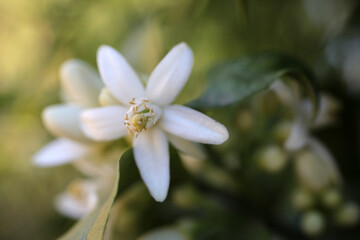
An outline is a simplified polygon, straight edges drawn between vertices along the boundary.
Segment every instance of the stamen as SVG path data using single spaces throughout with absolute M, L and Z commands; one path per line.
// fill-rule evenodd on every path
M 131 134 L 132 132 L 136 138 L 143 130 L 146 131 L 147 129 L 155 124 L 155 117 L 156 115 L 153 108 L 150 108 L 150 105 L 148 104 L 150 101 L 146 99 L 142 98 L 138 99 L 134 98 L 132 98 L 130 102 L 128 103 L 132 105 L 129 109 L 124 118 L 124 123 L 128 133 Z
M 149 110 L 149 109 L 143 102 L 142 106 L 147 110 Z

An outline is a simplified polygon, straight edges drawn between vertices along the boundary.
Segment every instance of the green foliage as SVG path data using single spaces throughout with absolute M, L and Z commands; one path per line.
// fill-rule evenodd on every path
M 301 81 L 315 105 L 316 103 L 315 91 L 313 86 L 314 78 L 312 74 L 305 65 L 295 59 L 285 55 L 276 53 L 267 53 L 263 54 L 247 56 L 242 58 L 228 61 L 221 63 L 212 68 L 208 73 L 208 78 L 209 82 L 207 91 L 198 99 L 190 103 L 191 107 L 202 108 L 223 107 L 228 105 L 237 103 L 269 87 L 275 81 L 285 76 L 289 76 L 297 80 Z
M 118 169 L 114 185 L 112 190 L 108 197 L 100 200 L 98 207 L 87 216 L 81 220 L 76 223 L 69 231 L 60 238 L 60 240 L 98 240 L 103 239 L 104 233 L 111 209 L 118 193 L 124 190 L 132 184 L 137 177 L 132 151 L 132 149 L 128 149 L 128 150 L 124 152 L 120 158 L 118 165 Z M 120 175 L 122 176 L 120 182 Z

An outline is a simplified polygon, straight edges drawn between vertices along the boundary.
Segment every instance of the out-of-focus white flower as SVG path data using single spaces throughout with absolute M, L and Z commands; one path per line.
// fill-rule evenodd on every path
M 300 93 L 298 88 L 295 84 L 291 85 L 286 84 L 280 80 L 278 80 L 269 88 L 272 90 L 278 95 L 281 100 L 291 111 L 294 119 L 290 130 L 289 135 L 284 144 L 286 149 L 293 151 L 298 150 L 306 146 L 310 137 L 309 129 L 323 127 L 335 122 L 335 116 L 341 105 L 332 97 L 326 93 L 320 93 L 319 96 L 318 110 L 316 115 L 313 119 L 313 103 L 308 99 L 301 99 Z
M 334 123 L 336 120 L 336 115 L 340 109 L 341 107 L 340 103 L 332 96 L 327 93 L 323 92 L 319 94 L 319 100 L 318 104 L 319 104 L 317 115 L 315 117 L 311 122 L 310 120 L 310 128 L 318 128 L 325 127 L 329 125 Z M 307 119 L 311 119 L 311 117 L 313 113 L 313 105 L 309 99 L 306 99 L 301 102 L 301 107 L 303 114 L 307 115 Z
M 133 145 L 135 159 L 141 175 L 151 194 L 156 201 L 162 201 L 166 198 L 170 181 L 168 140 L 182 151 L 187 151 L 192 143 L 188 141 L 212 144 L 220 144 L 227 140 L 228 132 L 224 126 L 203 114 L 187 107 L 176 105 L 170 105 L 175 99 L 185 84 L 190 74 L 193 63 L 193 54 L 190 48 L 184 43 L 180 43 L 171 50 L 157 66 L 151 74 L 145 89 L 136 74 L 121 54 L 109 46 L 103 46 L 99 48 L 97 58 L 100 74 L 107 88 L 120 104 L 86 110 L 81 114 L 82 128 L 85 134 L 92 139 L 99 141 L 114 140 L 125 136 L 129 133 L 134 134 Z
M 301 106 L 301 99 L 300 92 L 298 87 L 295 83 L 290 81 L 289 85 L 285 83 L 279 79 L 270 86 L 270 90 L 274 91 L 280 99 L 283 104 L 289 108 L 293 116 L 293 122 L 291 125 L 290 131 L 287 138 L 284 143 L 285 148 L 291 151 L 300 149 L 305 146 L 308 138 L 308 126 L 309 122 L 308 115 L 303 113 Z
M 60 72 L 60 77 L 65 103 L 48 107 L 43 111 L 42 116 L 43 121 L 46 127 L 51 133 L 59 138 L 46 145 L 35 154 L 33 158 L 35 165 L 44 167 L 61 165 L 83 157 L 89 155 L 93 150 L 93 141 L 83 134 L 79 123 L 80 113 L 86 108 L 98 106 L 98 96 L 103 86 L 99 76 L 95 70 L 86 63 L 80 60 L 69 60 L 62 65 Z
M 83 217 L 92 211 L 96 206 L 98 202 L 97 190 L 98 186 L 97 186 L 96 182 L 84 180 L 76 180 L 70 184 L 66 190 L 66 191 L 58 195 L 55 200 L 55 207 L 59 212 L 65 216 L 75 219 L 79 219 Z

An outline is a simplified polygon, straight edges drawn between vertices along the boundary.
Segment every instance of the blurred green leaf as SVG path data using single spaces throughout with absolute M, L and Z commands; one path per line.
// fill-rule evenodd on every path
M 197 108 L 204 108 L 221 107 L 236 103 L 261 91 L 269 87 L 275 81 L 284 76 L 289 76 L 301 82 L 312 100 L 316 110 L 317 104 L 315 90 L 313 85 L 314 79 L 313 75 L 309 69 L 304 64 L 297 60 L 286 55 L 275 53 L 267 53 L 248 56 L 238 59 L 227 61 L 214 66 L 208 73 L 208 90 L 199 98 L 189 103 L 189 106 Z
M 132 149 L 128 149 L 128 150 L 124 152 L 120 158 L 118 165 L 118 171 L 113 188 L 108 198 L 101 199 L 99 204 L 97 208 L 87 216 L 75 224 L 69 231 L 59 238 L 59 240 L 98 240 L 103 239 L 104 233 L 111 209 L 118 193 L 124 190 L 132 184 L 138 177 L 138 176 L 133 156 Z M 120 182 L 120 174 L 122 177 Z

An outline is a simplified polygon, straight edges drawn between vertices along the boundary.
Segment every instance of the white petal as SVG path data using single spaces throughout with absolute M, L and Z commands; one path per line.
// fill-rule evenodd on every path
M 203 150 L 201 145 L 184 139 L 171 134 L 167 134 L 167 138 L 170 142 L 173 145 L 180 151 L 186 154 L 191 156 L 202 160 L 206 158 L 206 156 L 204 150 Z
M 176 105 L 172 105 L 164 109 L 163 112 L 162 118 L 160 122 L 160 126 L 167 132 L 177 136 L 191 141 L 196 142 L 211 144 L 220 144 L 227 140 L 229 135 L 227 129 L 221 124 L 201 113 L 188 107 Z
M 290 135 L 285 142 L 285 148 L 288 150 L 293 151 L 298 150 L 305 146 L 308 140 L 308 132 L 307 127 L 304 122 L 304 120 L 299 117 L 297 117 L 292 125 L 291 132 L 290 130 Z
M 80 128 L 80 124 L 79 120 L 80 114 L 83 110 L 83 108 L 78 106 L 68 104 L 66 105 L 55 105 L 47 107 L 42 113 L 42 118 L 44 123 L 46 127 L 50 132 L 56 136 L 68 138 L 77 141 L 89 142 L 90 141 L 82 132 Z
M 151 74 L 147 85 L 146 92 L 147 96 L 149 100 L 161 106 L 165 106 L 169 104 L 174 101 L 177 96 L 182 89 L 188 79 L 192 69 L 193 63 L 193 54 L 191 49 L 184 43 L 180 43 L 173 48 L 163 59 L 157 66 Z
M 77 60 L 73 59 L 65 62 L 62 66 L 60 72 L 60 77 L 63 89 L 64 89 L 65 93 L 69 100 L 80 105 L 88 107 L 94 107 L 98 105 L 98 96 L 103 86 L 103 84 L 97 72 L 89 65 L 81 60 Z
M 324 127 L 333 123 L 336 121 L 336 115 L 341 107 L 340 104 L 335 98 L 328 94 L 324 93 L 320 93 L 319 96 L 319 106 L 318 110 L 317 115 L 314 121 L 312 122 L 311 127 L 316 128 Z M 309 116 L 308 120 L 312 116 L 313 110 L 313 105 L 311 101 L 307 99 L 305 100 L 304 100 L 302 104 L 302 108 L 305 114 Z
M 161 202 L 165 200 L 168 191 L 170 178 L 169 173 L 169 156 L 168 143 L 165 135 L 158 127 L 154 127 L 138 135 L 133 141 L 134 153 L 135 159 L 141 175 L 151 194 L 155 200 Z
M 309 143 L 309 147 L 317 154 L 319 158 L 322 162 L 324 166 L 324 171 L 327 171 L 331 179 L 334 183 L 341 183 L 342 179 L 337 167 L 335 159 L 329 151 L 321 142 L 314 138 L 309 138 L 308 143 Z
M 278 96 L 283 103 L 284 104 L 295 110 L 297 110 L 300 104 L 300 96 L 299 90 L 297 86 L 294 82 L 289 82 L 285 83 L 280 79 L 276 81 L 270 86 L 270 90 L 274 91 Z
M 112 95 L 108 89 L 109 88 L 104 87 L 101 91 L 99 97 L 99 102 L 101 106 L 121 105 L 121 103 Z
M 144 88 L 138 77 L 134 71 L 121 54 L 114 49 L 109 46 L 101 46 L 98 51 L 97 56 L 98 67 L 102 78 L 105 84 L 114 97 L 118 99 L 122 103 L 127 106 L 129 102 L 133 98 L 144 97 L 145 93 Z
M 125 126 L 123 122 L 127 110 L 125 107 L 117 106 L 107 106 L 105 107 L 95 108 L 83 111 L 81 115 L 81 127 L 86 136 L 94 140 L 100 141 L 104 141 L 113 140 L 120 138 L 126 135 L 127 133 Z
M 53 141 L 46 145 L 36 153 L 33 157 L 33 161 L 35 165 L 42 167 L 48 167 L 62 165 L 77 159 L 79 159 L 85 156 L 90 152 L 90 148 L 86 145 L 71 141 L 63 138 L 60 138 Z

